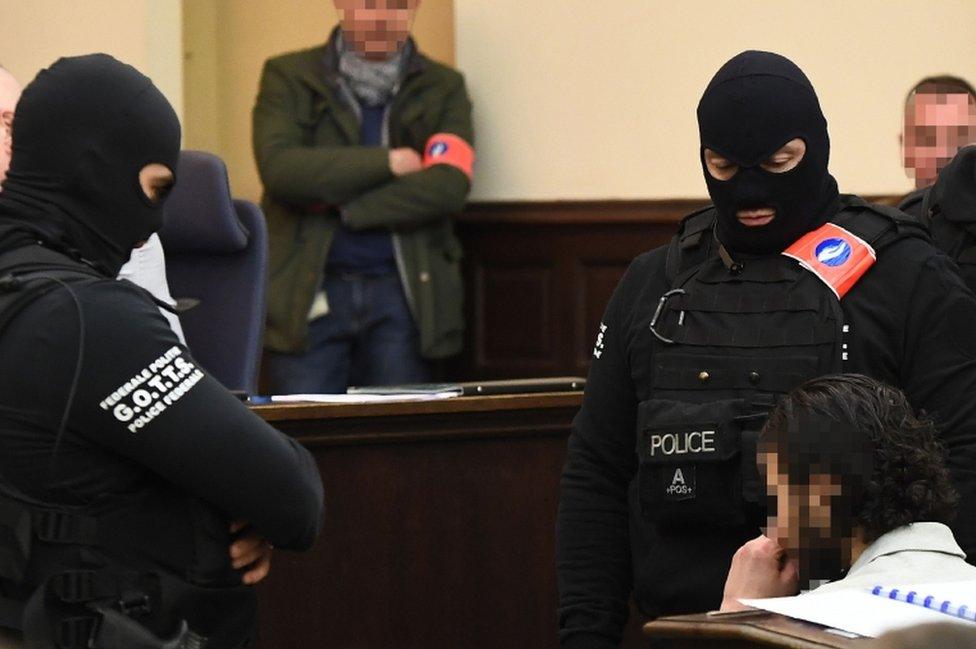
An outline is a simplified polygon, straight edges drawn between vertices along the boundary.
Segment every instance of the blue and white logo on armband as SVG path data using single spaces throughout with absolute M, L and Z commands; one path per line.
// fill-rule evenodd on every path
M 852 247 L 845 239 L 832 237 L 824 240 L 817 245 L 815 249 L 815 254 L 818 261 L 823 264 L 832 267 L 840 266 L 847 262 L 850 258 L 852 253 Z
M 428 151 L 429 157 L 434 158 L 439 157 L 447 153 L 448 149 L 448 144 L 442 141 L 437 141 L 431 145 Z

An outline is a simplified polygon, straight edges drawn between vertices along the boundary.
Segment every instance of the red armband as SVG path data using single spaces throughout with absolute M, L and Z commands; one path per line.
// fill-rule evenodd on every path
M 425 146 L 423 165 L 425 169 L 438 164 L 445 164 L 455 167 L 467 175 L 472 180 L 475 155 L 473 147 L 462 138 L 456 135 L 448 133 L 439 133 L 430 137 Z
M 827 223 L 819 228 L 807 233 L 785 250 L 782 254 L 794 258 L 805 268 L 811 271 L 831 289 L 840 300 L 875 262 L 876 254 L 872 246 L 847 230 L 832 223 Z

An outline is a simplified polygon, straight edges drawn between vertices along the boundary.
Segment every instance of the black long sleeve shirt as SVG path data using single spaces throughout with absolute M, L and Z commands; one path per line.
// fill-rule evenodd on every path
M 34 301 L 11 322 L 0 338 L 0 474 L 7 484 L 29 496 L 52 504 L 79 505 L 110 503 L 147 488 L 195 497 L 230 520 L 243 519 L 278 548 L 308 549 L 322 527 L 323 487 L 313 458 L 304 448 L 260 419 L 196 364 L 143 290 L 125 281 L 99 280 L 72 284 L 80 306 L 80 317 L 68 292 L 60 287 Z M 83 322 L 81 369 L 64 434 L 58 443 L 56 434 L 75 371 Z
M 730 561 L 736 543 L 687 534 L 679 548 L 644 547 L 645 535 L 637 534 L 641 513 L 633 495 L 638 464 L 635 450 L 638 403 L 652 397 L 649 372 L 653 364 L 653 341 L 648 326 L 661 295 L 670 288 L 665 277 L 665 247 L 638 256 L 618 285 L 605 312 L 581 409 L 572 425 L 557 521 L 557 569 L 560 599 L 559 624 L 562 647 L 618 647 L 628 612 L 627 599 L 633 589 L 640 608 L 648 615 L 686 612 L 673 607 L 678 594 L 697 591 L 717 594 L 710 606 L 718 608 L 725 573 L 676 574 L 666 559 L 670 552 L 692 557 L 708 552 L 725 554 Z M 904 389 L 913 405 L 936 417 L 949 452 L 950 471 L 961 498 L 952 531 L 972 562 L 976 554 L 976 382 L 976 298 L 963 282 L 954 263 L 924 240 L 903 239 L 883 250 L 875 264 L 840 303 L 850 327 L 848 357 L 843 371 L 863 373 Z

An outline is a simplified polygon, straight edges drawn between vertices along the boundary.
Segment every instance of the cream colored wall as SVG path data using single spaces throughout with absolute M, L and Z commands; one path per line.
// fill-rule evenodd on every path
M 226 161 L 230 175 L 232 192 L 235 196 L 258 200 L 261 191 L 251 146 L 251 114 L 263 62 L 274 55 L 323 43 L 338 19 L 331 0 L 183 0 L 186 96 L 185 146 L 213 151 Z M 424 0 L 418 14 L 414 35 L 422 50 L 433 58 L 451 63 L 454 59 L 453 0 Z
M 180 114 L 183 107 L 182 55 L 180 38 L 181 12 L 180 0 L 0 0 L 0 63 L 9 70 L 25 85 L 41 70 L 62 56 L 104 52 L 134 66 L 152 78 Z
M 475 105 L 478 159 L 473 197 L 477 199 L 564 199 L 697 197 L 707 195 L 700 169 L 695 108 L 706 83 L 725 60 L 746 48 L 779 51 L 801 65 L 818 91 L 833 141 L 831 168 L 843 191 L 872 194 L 905 192 L 912 187 L 900 164 L 901 109 L 905 93 L 921 77 L 935 73 L 954 73 L 976 82 L 976 3 L 971 0 L 751 0 L 666 2 L 662 0 L 456 0 L 457 63 L 466 76 Z

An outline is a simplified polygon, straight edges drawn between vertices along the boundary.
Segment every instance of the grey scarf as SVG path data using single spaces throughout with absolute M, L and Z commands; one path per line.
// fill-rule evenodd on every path
M 395 55 L 384 61 L 370 61 L 362 58 L 347 46 L 341 32 L 337 36 L 336 46 L 339 59 L 338 69 L 354 96 L 363 103 L 369 106 L 380 106 L 388 103 L 401 84 L 412 47 L 409 40 Z

